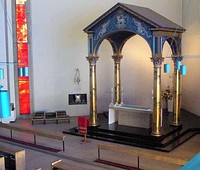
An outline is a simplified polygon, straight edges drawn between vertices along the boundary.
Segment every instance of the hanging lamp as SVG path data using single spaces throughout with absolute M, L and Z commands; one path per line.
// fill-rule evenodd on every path
M 181 65 L 180 68 L 180 74 L 182 75 L 186 75 L 186 65 Z
M 181 65 L 181 61 L 177 61 L 176 64 L 176 69 L 179 70 L 180 70 Z
M 170 71 L 170 64 L 166 63 L 165 65 L 164 63 L 164 73 L 169 73 Z

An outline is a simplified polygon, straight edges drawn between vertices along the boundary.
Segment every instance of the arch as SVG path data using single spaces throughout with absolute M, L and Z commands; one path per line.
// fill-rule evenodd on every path
M 98 51 L 101 44 L 104 39 L 108 40 L 109 41 L 111 45 L 113 50 L 113 54 L 122 53 L 122 50 L 125 44 L 128 40 L 134 36 L 138 35 L 139 36 L 147 42 L 147 43 L 151 50 L 152 49 L 151 45 L 148 42 L 144 37 L 132 31 L 123 30 L 119 31 L 113 32 L 101 38 L 94 49 L 94 53 L 97 54 L 98 54 Z M 151 51 L 152 53 L 152 50 Z
M 105 39 L 109 41 L 113 49 L 113 54 L 120 53 L 121 53 L 123 47 L 127 40 L 131 38 L 131 37 L 136 35 L 133 31 L 121 30 L 120 31 L 116 31 L 112 32 L 105 36 L 100 39 L 94 48 L 94 53 L 97 54 L 100 46 L 103 40 Z
M 170 70 L 171 69 L 169 74 L 164 73 L 164 69 L 162 69 L 162 79 L 161 86 L 162 91 L 166 89 L 169 85 L 171 90 L 173 87 L 173 75 L 172 77 L 173 72 L 172 68 L 174 63 L 173 64 L 173 60 L 170 58 L 166 58 L 166 56 L 171 56 L 173 54 L 172 49 L 169 43 L 167 42 L 169 41 L 165 41 L 164 45 L 163 46 L 163 57 L 165 57 L 165 59 L 163 65 L 165 64 L 169 64 L 171 66 Z M 170 107 L 172 108 L 171 105 Z
M 110 104 L 111 100 L 111 88 L 113 88 L 114 75 L 113 72 L 114 68 L 112 56 L 112 46 L 111 46 L 109 41 L 105 39 L 104 39 L 101 44 L 98 51 L 99 61 L 98 59 L 97 65 L 96 72 L 97 70 L 96 76 L 98 84 L 97 85 L 97 108 L 97 113 L 102 113 L 108 109 L 108 105 Z
M 123 51 L 123 59 L 121 62 L 121 83 L 124 90 L 124 103 L 129 104 L 137 105 L 141 105 L 151 107 L 152 102 L 151 98 L 152 93 L 152 89 L 153 83 L 152 85 L 153 73 L 152 75 L 153 69 L 152 64 L 150 61 L 151 54 L 151 50 L 148 44 L 141 36 L 137 35 L 133 37 L 132 37 L 128 40 L 124 46 Z M 149 74 L 149 76 L 145 78 L 144 74 L 145 75 L 146 75 Z M 141 97 L 141 93 L 143 94 Z
M 180 38 L 178 37 L 165 37 L 162 45 L 162 49 L 164 47 L 164 43 L 167 41 L 171 48 L 173 56 L 174 55 L 180 55 L 181 51 L 181 49 Z

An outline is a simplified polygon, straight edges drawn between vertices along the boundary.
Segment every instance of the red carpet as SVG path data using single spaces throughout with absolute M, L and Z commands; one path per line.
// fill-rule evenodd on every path
M 125 165 L 117 163 L 104 160 L 100 159 L 96 159 L 98 160 L 95 160 L 95 162 L 100 163 L 107 165 L 112 166 L 119 168 L 125 169 L 128 170 L 141 170 L 143 169 L 138 169 L 138 168 Z
M 62 151 L 60 150 L 48 147 L 35 144 L 22 141 L 16 139 L 12 139 L 8 137 L 2 136 L 0 134 L 0 139 L 1 139 L 13 142 L 28 146 L 33 147 L 40 149 L 47 150 L 47 151 L 56 152 L 56 153 Z

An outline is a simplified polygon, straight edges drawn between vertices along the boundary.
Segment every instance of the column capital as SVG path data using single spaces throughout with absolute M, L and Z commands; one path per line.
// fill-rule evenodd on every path
M 152 57 L 151 60 L 153 63 L 155 67 L 161 67 L 162 63 L 164 60 L 165 59 L 161 57 L 163 56 L 159 57 Z
M 172 60 L 175 62 L 184 60 L 183 59 L 183 56 L 172 56 Z
M 89 62 L 91 65 L 95 65 L 97 61 L 99 58 L 99 56 L 97 55 L 87 55 L 89 56 L 85 58 L 89 61 Z
M 113 58 L 116 63 L 120 63 L 120 62 L 123 57 L 123 55 L 119 54 L 115 54 L 112 56 L 112 60 Z

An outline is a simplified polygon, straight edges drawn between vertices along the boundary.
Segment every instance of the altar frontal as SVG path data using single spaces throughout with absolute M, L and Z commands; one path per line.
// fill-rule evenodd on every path
M 108 119 L 109 124 L 115 123 L 116 121 L 120 125 L 130 126 L 144 128 L 151 128 L 152 126 L 152 111 L 150 108 L 141 106 L 127 105 L 123 105 L 121 106 L 110 106 L 109 109 L 109 121 Z

